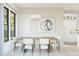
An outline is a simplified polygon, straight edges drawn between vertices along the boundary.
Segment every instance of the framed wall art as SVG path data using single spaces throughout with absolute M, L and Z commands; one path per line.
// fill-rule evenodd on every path
M 49 17 L 45 16 L 41 18 L 40 21 L 40 30 L 46 32 L 50 32 L 54 30 L 54 18 L 53 17 Z

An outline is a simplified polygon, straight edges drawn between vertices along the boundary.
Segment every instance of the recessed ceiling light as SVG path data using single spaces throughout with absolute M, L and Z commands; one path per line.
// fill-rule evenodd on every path
M 66 10 L 70 10 L 70 8 L 66 8 Z
M 33 20 L 38 20 L 42 17 L 40 15 L 34 14 L 33 16 L 32 14 L 30 18 Z

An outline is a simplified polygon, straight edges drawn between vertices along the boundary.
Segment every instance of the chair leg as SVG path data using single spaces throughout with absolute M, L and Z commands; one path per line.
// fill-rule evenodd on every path
M 41 48 L 40 51 L 39 55 L 41 56 Z
M 14 51 L 15 53 L 16 44 L 14 42 Z
M 48 57 L 49 55 L 49 48 L 48 50 Z
M 50 48 L 49 45 L 47 51 L 48 49 L 48 57 L 49 55 L 49 51 L 50 53 L 49 48 Z
M 32 50 L 32 57 L 33 55 L 33 48 Z
M 58 49 L 60 53 L 60 46 Z
M 58 49 L 60 54 L 60 41 L 58 44 Z
M 23 52 L 23 57 L 25 54 L 24 53 L 24 49 Z
M 33 57 L 34 47 L 35 49 L 35 44 L 33 45 L 32 46 L 32 55 Z
M 25 54 L 25 47 L 24 49 L 25 44 L 24 43 L 22 47 L 23 53 L 23 57 Z
M 15 46 L 14 48 L 14 53 L 15 51 Z
M 25 49 L 23 47 L 23 57 L 25 54 Z
M 53 48 L 54 47 L 51 47 L 51 53 Z
M 14 49 L 14 53 L 17 48 L 18 51 L 18 47 L 15 46 Z
M 52 47 L 50 45 L 50 52 L 52 52 Z
M 23 52 L 23 47 L 21 47 L 21 51 Z
M 39 54 L 41 57 L 41 49 L 39 44 Z

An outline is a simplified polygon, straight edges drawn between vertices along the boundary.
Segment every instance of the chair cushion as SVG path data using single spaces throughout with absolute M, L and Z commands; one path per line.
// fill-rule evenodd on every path
M 52 40 L 54 39 L 50 40 L 50 43 L 57 43 L 57 40 Z
M 25 47 L 23 48 L 28 49 L 32 49 L 32 45 L 25 45 Z
M 49 39 L 40 39 L 40 44 L 49 44 Z
M 48 45 L 41 45 L 41 47 L 39 48 L 44 49 L 48 49 Z
M 23 39 L 23 43 L 26 44 L 33 44 L 33 39 Z
M 52 47 L 57 47 L 59 45 L 57 44 L 51 44 Z
M 22 46 L 22 43 L 16 43 L 16 46 Z

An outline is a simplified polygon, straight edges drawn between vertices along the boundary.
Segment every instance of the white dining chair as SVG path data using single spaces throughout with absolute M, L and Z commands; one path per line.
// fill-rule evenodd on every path
M 23 54 L 25 54 L 25 51 L 29 49 L 33 50 L 32 51 L 32 55 L 33 55 L 34 45 L 34 40 L 30 38 L 24 38 L 23 41 L 23 52 L 24 50 Z
M 45 38 L 42 39 L 38 39 L 40 40 L 39 45 L 40 50 L 40 54 L 41 56 L 41 51 L 42 49 L 46 49 L 48 53 L 49 56 L 49 39 Z
M 23 51 L 23 47 L 22 38 L 20 37 L 13 37 L 14 43 L 14 53 L 16 49 L 20 48 L 21 50 L 22 51 Z
M 51 53 L 53 49 L 57 49 L 60 53 L 60 44 L 59 39 L 61 38 L 56 37 L 58 38 L 54 37 L 50 40 L 50 51 Z

